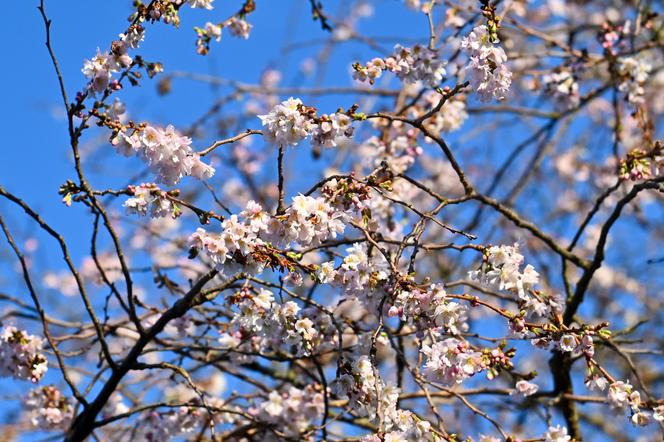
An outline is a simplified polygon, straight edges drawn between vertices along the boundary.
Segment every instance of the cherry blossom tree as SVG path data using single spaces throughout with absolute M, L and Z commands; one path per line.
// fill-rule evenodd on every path
M 302 20 L 315 21 L 317 31 L 304 42 L 315 56 L 299 60 L 294 74 L 266 65 L 260 77 L 243 81 L 168 69 L 169 51 L 163 48 L 161 60 L 145 59 L 141 49 L 155 27 L 171 27 L 191 43 L 192 57 L 211 56 L 234 37 L 252 51 L 252 18 L 268 0 L 236 0 L 231 15 L 219 15 L 222 0 L 137 0 L 130 11 L 118 5 L 118 13 L 130 16 L 125 28 L 82 63 L 79 78 L 65 78 L 54 44 L 59 34 L 46 9 L 67 6 L 41 1 L 38 10 L 66 115 L 72 178 L 58 188 L 62 204 L 84 213 L 92 235 L 80 251 L 16 191 L 0 187 L 4 261 L 23 285 L 19 293 L 0 293 L 3 311 L 0 335 L 0 375 L 21 389 L 19 414 L 5 417 L 5 432 L 25 441 L 48 436 L 69 441 L 267 441 L 506 441 L 659 440 L 664 434 L 663 288 L 664 142 L 664 20 L 659 2 L 615 0 L 463 0 L 345 1 L 301 0 Z M 127 104 L 123 96 L 138 86 L 156 90 L 153 100 L 161 100 L 185 81 L 213 85 L 224 92 L 187 125 L 147 118 Z M 395 21 L 379 23 L 392 37 L 374 37 L 361 29 L 387 6 L 417 19 L 414 29 Z M 33 245 L 38 240 L 58 249 L 59 263 L 41 263 Z M 273 53 L 297 59 L 298 45 L 274 45 Z M 331 52 L 350 44 L 361 58 L 338 59 Z M 18 217 L 40 232 L 27 234 L 15 226 Z M 176 117 L 182 110 L 165 107 L 162 114 Z

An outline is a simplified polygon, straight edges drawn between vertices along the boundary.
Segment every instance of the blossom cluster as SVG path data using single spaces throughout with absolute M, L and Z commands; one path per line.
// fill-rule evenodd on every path
M 388 311 L 388 316 L 394 317 L 398 316 L 404 319 L 411 318 L 418 329 L 442 328 L 445 332 L 456 335 L 468 330 L 467 317 L 467 310 L 465 306 L 459 303 L 449 300 L 443 286 L 439 284 L 433 284 L 425 290 L 416 289 L 399 291 Z
M 300 99 L 295 99 L 291 97 L 272 108 L 268 114 L 258 116 L 264 127 L 264 136 L 267 141 L 278 146 L 294 146 L 311 135 L 313 146 L 335 147 L 338 139 L 344 137 L 349 138 L 353 135 L 352 120 L 348 114 L 341 112 L 337 112 L 330 115 L 325 114 L 320 117 L 316 117 L 314 108 L 305 107 Z
M 139 24 L 133 24 L 126 32 L 119 35 L 119 39 L 112 42 L 110 54 L 108 51 L 102 52 L 97 48 L 97 53 L 93 58 L 84 60 L 82 72 L 90 81 L 87 88 L 93 95 L 104 92 L 110 87 L 117 90 L 121 87 L 117 80 L 112 80 L 113 74 L 130 67 L 133 63 L 133 59 L 128 53 L 129 49 L 136 49 L 144 39 L 144 28 Z
M 273 243 L 285 245 L 293 242 L 305 246 L 316 246 L 330 238 L 335 238 L 343 232 L 348 221 L 347 213 L 335 209 L 322 197 L 313 197 L 300 194 L 292 198 L 292 204 L 287 209 L 283 217 L 279 217 L 279 222 L 271 224 L 270 233 Z
M 197 34 L 196 47 L 196 52 L 202 55 L 206 55 L 209 51 L 209 45 L 212 40 L 219 42 L 221 39 L 223 29 L 227 28 L 231 35 L 245 39 L 249 38 L 252 25 L 245 20 L 245 19 L 238 16 L 234 16 L 224 22 L 218 23 L 207 22 L 204 28 L 194 28 Z
M 448 338 L 441 341 L 434 342 L 432 345 L 423 345 L 421 351 L 427 358 L 423 368 L 423 372 L 427 378 L 435 382 L 439 382 L 446 385 L 452 385 L 460 383 L 484 369 L 482 354 L 472 349 L 467 342 L 454 338 Z
M 261 288 L 254 293 L 246 286 L 236 295 L 228 298 L 227 302 L 238 309 L 229 324 L 229 329 L 223 331 L 219 340 L 222 347 L 247 353 L 278 353 L 289 354 L 293 348 L 297 357 L 306 356 L 331 350 L 335 348 L 338 342 L 337 331 L 331 317 L 314 308 L 301 309 L 293 300 L 278 304 L 271 291 Z
M 336 270 L 334 262 L 330 261 L 322 264 L 318 272 L 319 282 L 332 284 L 333 286 L 342 288 L 346 297 L 358 299 L 367 307 L 371 309 L 379 303 L 380 299 L 379 293 L 384 293 L 385 285 L 389 277 L 389 268 L 384 256 L 375 249 L 369 249 L 365 243 L 360 243 L 346 249 L 346 255 Z
M 320 422 L 325 406 L 323 393 L 318 385 L 309 385 L 302 389 L 291 387 L 282 392 L 274 390 L 266 398 L 249 411 L 260 421 L 277 427 L 288 438 L 299 438 L 315 423 Z
M 123 204 L 126 209 L 128 214 L 137 214 L 144 217 L 149 211 L 152 218 L 159 218 L 169 216 L 176 219 L 181 213 L 180 207 L 168 198 L 167 192 L 161 190 L 155 183 L 144 183 L 138 186 L 130 186 L 129 189 L 133 196 L 127 199 Z
M 364 442 L 437 442 L 445 439 L 433 430 L 430 422 L 422 419 L 413 413 L 407 410 L 398 409 L 396 412 L 396 420 L 388 424 L 389 431 L 384 432 L 382 436 L 377 434 L 373 434 L 365 436 L 359 441 Z
M 652 408 L 652 412 L 640 409 L 644 406 L 640 393 L 627 381 L 615 381 L 608 386 L 607 401 L 612 408 L 623 409 L 629 406 L 631 414 L 631 421 L 634 425 L 645 426 L 649 424 L 654 420 L 660 422 L 664 422 L 664 405 L 659 405 Z
M 85 61 L 81 72 L 90 80 L 88 88 L 92 93 L 98 93 L 103 92 L 111 85 L 115 87 L 117 83 L 111 84 L 112 74 L 118 72 L 122 69 L 131 65 L 132 59 L 126 52 L 124 44 L 116 46 L 123 49 L 121 54 L 115 53 L 102 52 L 98 49 L 96 55 L 92 58 Z
M 550 426 L 544 436 L 544 442 L 571 442 L 572 440 L 571 436 L 569 435 L 566 427 L 559 425 L 554 426 Z
M 133 154 L 137 155 L 146 162 L 150 169 L 157 177 L 158 182 L 171 186 L 176 184 L 185 176 L 192 176 L 201 180 L 210 178 L 216 170 L 202 161 L 199 155 L 192 150 L 191 143 L 191 138 L 181 135 L 171 124 L 165 128 L 149 126 L 134 131 L 130 134 L 125 131 L 117 131 L 111 139 L 111 143 L 122 154 L 126 156 Z
M 511 394 L 517 396 L 523 397 L 523 398 L 531 396 L 535 394 L 539 390 L 539 386 L 536 384 L 523 379 L 516 382 L 515 388 Z
M 213 9 L 212 2 L 213 4 L 214 0 L 188 0 L 189 5 L 193 8 L 200 8 L 204 9 L 211 10 Z
M 521 272 L 521 266 L 524 261 L 523 255 L 519 253 L 519 246 L 517 242 L 511 246 L 493 246 L 487 249 L 484 262 L 479 270 L 468 272 L 471 279 L 496 286 L 500 290 L 506 290 L 514 292 L 523 303 L 528 312 L 540 316 L 548 315 L 551 311 L 560 308 L 557 300 L 552 297 L 546 297 L 540 293 L 536 293 L 532 290 L 539 282 L 539 274 L 530 263 Z
M 438 136 L 444 133 L 449 133 L 458 130 L 468 118 L 465 99 L 459 94 L 447 99 L 441 109 L 433 115 L 425 120 L 423 124 L 429 133 Z M 442 97 L 440 94 L 434 91 L 429 91 L 422 96 L 417 105 L 412 107 L 411 112 L 414 118 L 418 118 L 427 113 L 438 104 Z M 431 141 L 428 137 L 424 140 L 429 142 Z
M 143 418 L 139 429 L 139 433 L 143 439 L 148 442 L 154 442 L 172 440 L 177 437 L 194 431 L 198 426 L 200 419 L 200 412 L 199 408 L 183 406 L 169 412 L 162 412 L 154 411 L 149 413 Z
M 572 109 L 578 107 L 580 100 L 579 87 L 572 71 L 564 69 L 543 76 L 542 81 L 546 93 L 554 98 L 557 108 L 564 110 Z
M 332 392 L 339 397 L 348 398 L 350 407 L 357 411 L 362 416 L 367 416 L 372 420 L 378 419 L 378 401 L 382 403 L 381 411 L 386 418 L 393 416 L 396 411 L 396 404 L 400 390 L 390 385 L 385 385 L 381 379 L 377 370 L 369 356 L 365 355 L 360 355 L 345 363 L 332 385 Z
M 42 338 L 27 333 L 12 326 L 5 326 L 0 333 L 0 376 L 12 376 L 18 379 L 29 380 L 35 383 L 41 379 L 47 370 L 47 360 L 41 353 L 43 342 Z
M 438 51 L 419 44 L 409 48 L 397 44 L 392 55 L 385 58 L 375 58 L 363 65 L 357 63 L 353 65 L 354 72 L 352 77 L 362 82 L 368 81 L 372 84 L 380 77 L 385 70 L 395 73 L 401 81 L 407 84 L 412 84 L 420 81 L 432 88 L 439 86 L 446 73 L 445 66 L 446 62 L 440 58 Z
M 618 72 L 622 80 L 618 86 L 620 91 L 626 94 L 626 98 L 629 103 L 634 106 L 641 104 L 645 101 L 644 97 L 645 93 L 644 85 L 652 68 L 651 64 L 643 58 L 630 57 L 620 58 L 618 65 Z
M 620 161 L 619 177 L 624 180 L 628 179 L 634 181 L 648 179 L 659 175 L 661 170 L 664 170 L 664 142 L 661 140 L 656 140 L 651 148 L 647 150 L 637 148 L 628 153 L 625 159 Z
M 417 145 L 417 140 L 415 136 L 400 135 L 386 141 L 374 136 L 366 140 L 360 147 L 362 153 L 371 168 L 376 168 L 386 166 L 396 174 L 403 173 L 415 164 L 417 158 L 421 155 L 423 151 L 421 147 Z
M 381 429 L 385 437 L 381 438 L 377 435 L 368 435 L 363 438 L 363 442 L 372 442 L 380 440 L 399 441 L 437 441 L 441 439 L 432 431 L 431 424 L 427 421 L 421 419 L 410 411 L 400 409 L 397 405 L 401 389 L 383 382 L 377 369 L 369 357 L 365 355 L 356 355 L 351 361 L 347 361 L 342 364 L 339 375 L 333 382 L 331 387 L 333 394 L 339 397 L 348 399 L 350 407 L 361 416 L 366 416 L 373 422 L 378 422 L 382 424 Z
M 211 234 L 200 228 L 190 237 L 190 246 L 197 250 L 204 250 L 213 262 L 220 267 L 236 254 L 241 255 L 244 265 L 252 265 L 251 254 L 257 247 L 270 243 L 285 246 L 293 243 L 303 246 L 317 245 L 330 238 L 335 238 L 344 231 L 347 219 L 346 214 L 333 208 L 321 197 L 298 195 L 292 198 L 292 204 L 285 211 L 283 215 L 271 216 L 256 202 L 250 201 L 240 215 L 232 215 L 222 222 L 222 231 L 219 235 Z
M 481 25 L 473 29 L 469 35 L 462 40 L 461 46 L 468 53 L 469 62 L 465 69 L 470 75 L 471 86 L 478 94 L 481 101 L 490 101 L 493 97 L 497 100 L 504 100 L 511 86 L 512 74 L 506 64 L 507 56 L 502 47 L 491 41 L 491 37 L 486 25 Z
M 68 428 L 73 418 L 74 407 L 70 402 L 58 389 L 53 386 L 45 386 L 30 391 L 26 398 L 24 403 L 28 416 L 29 421 L 32 426 L 44 430 L 63 430 Z
M 593 338 L 590 334 L 586 333 L 579 338 L 573 334 L 566 333 L 562 335 L 556 343 L 556 347 L 561 351 L 566 352 L 572 352 L 575 356 L 584 355 L 590 358 L 594 356 L 594 343 Z

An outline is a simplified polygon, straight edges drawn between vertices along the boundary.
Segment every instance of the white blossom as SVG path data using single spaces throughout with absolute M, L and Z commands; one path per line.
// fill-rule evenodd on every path
M 561 70 L 541 77 L 543 82 L 545 91 L 554 98 L 557 108 L 564 110 L 576 108 L 580 103 L 579 86 L 570 70 Z
M 400 80 L 407 84 L 411 84 L 421 81 L 430 87 L 438 87 L 446 73 L 445 66 L 446 62 L 440 58 L 438 51 L 419 44 L 409 48 L 397 44 L 394 49 L 393 55 L 383 59 L 375 58 L 363 65 L 354 64 L 354 78 L 362 82 L 367 81 L 373 84 L 377 78 L 381 76 L 383 71 L 387 70 L 396 74 Z
M 128 214 L 137 214 L 144 217 L 149 211 L 151 217 L 158 218 L 168 216 L 176 218 L 180 215 L 180 209 L 174 202 L 166 197 L 166 193 L 158 188 L 155 184 L 149 183 L 145 183 L 138 186 L 130 186 L 130 190 L 133 192 L 133 196 L 127 199 L 123 204 L 126 209 Z
M 288 438 L 299 438 L 312 424 L 320 422 L 325 406 L 323 393 L 314 386 L 310 385 L 301 390 L 292 386 L 281 393 L 275 390 L 270 393 L 267 399 L 259 403 L 255 413 L 257 419 L 274 426 L 284 433 Z
M 249 39 L 251 28 L 254 27 L 244 19 L 236 16 L 233 16 L 225 25 L 227 26 L 231 34 L 231 35 L 245 39 Z
M 490 101 L 493 97 L 497 100 L 503 100 L 510 89 L 512 73 L 506 66 L 507 56 L 503 48 L 490 41 L 489 33 L 485 24 L 474 28 L 470 34 L 462 40 L 461 47 L 466 50 L 469 56 L 469 62 L 465 69 L 469 72 L 471 85 L 478 94 L 481 101 Z
M 193 8 L 201 8 L 210 10 L 214 8 L 213 7 L 212 4 L 214 0 L 188 0 L 189 5 Z
M 31 390 L 26 398 L 24 403 L 28 416 L 30 424 L 34 427 L 44 430 L 63 430 L 68 428 L 73 418 L 73 406 L 70 402 L 59 390 L 52 386 L 47 386 Z
M 173 126 L 169 125 L 165 128 L 148 126 L 130 135 L 121 132 L 111 139 L 112 145 L 121 145 L 118 150 L 127 154 L 134 153 L 144 160 L 151 170 L 157 177 L 158 182 L 171 186 L 176 184 L 185 176 L 192 176 L 198 179 L 207 179 L 214 175 L 215 169 L 203 163 L 199 155 L 191 149 L 191 138 L 179 134 Z
M 548 430 L 545 435 L 545 442 L 568 442 L 572 440 L 568 433 L 567 428 L 559 425 L 555 426 L 556 427 L 550 426 Z
M 539 389 L 538 385 L 525 380 L 520 380 L 515 384 L 515 388 L 511 394 L 517 395 L 524 398 L 532 395 L 536 393 Z
M 291 98 L 277 105 L 267 114 L 258 116 L 261 120 L 264 130 L 264 136 L 267 141 L 279 146 L 292 146 L 296 145 L 310 134 L 315 125 L 301 112 L 302 100 Z
M 652 68 L 651 64 L 647 62 L 644 58 L 627 57 L 619 59 L 618 70 L 623 79 L 619 86 L 619 90 L 625 93 L 629 103 L 635 106 L 644 102 L 644 93 L 645 95 L 644 85 Z
M 615 408 L 623 408 L 630 404 L 630 395 L 633 391 L 630 383 L 622 381 L 616 381 L 609 385 L 608 394 L 607 398 L 610 405 Z
M 42 353 L 43 342 L 42 338 L 27 333 L 12 326 L 4 326 L 0 334 L 0 376 L 5 377 L 12 376 L 18 379 L 29 380 L 35 383 L 41 379 L 47 370 L 47 360 Z
M 423 369 L 425 376 L 432 381 L 442 383 L 446 385 L 453 385 L 461 382 L 479 372 L 483 369 L 481 362 L 481 354 L 472 350 L 466 342 L 453 338 L 449 338 L 434 343 L 430 346 L 425 344 L 420 351 L 427 357 Z

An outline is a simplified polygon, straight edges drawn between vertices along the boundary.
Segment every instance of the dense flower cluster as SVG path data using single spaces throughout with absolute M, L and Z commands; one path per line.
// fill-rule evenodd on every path
M 249 287 L 245 287 L 236 295 L 227 300 L 228 304 L 237 308 L 230 323 L 230 328 L 222 332 L 219 341 L 223 348 L 239 351 L 247 354 L 258 351 L 260 353 L 280 353 L 287 354 L 294 352 L 297 357 L 306 356 L 327 351 L 337 347 L 337 331 L 331 317 L 314 308 L 301 309 L 294 301 L 280 303 L 276 301 L 272 292 L 262 288 L 253 293 Z M 239 359 L 246 360 L 250 358 L 238 356 Z
M 658 45 L 663 20 L 649 8 L 584 8 L 585 2 L 482 2 L 475 6 L 431 0 L 403 0 L 428 25 L 429 44 L 381 50 L 383 40 L 365 36 L 355 22 L 374 13 L 370 0 L 359 0 L 331 20 L 324 2 L 310 1 L 311 14 L 328 34 L 319 57 L 303 60 L 298 69 L 281 59 L 269 64 L 257 81 L 190 75 L 219 89 L 209 108 L 186 132 L 130 120 L 123 103 L 109 99 L 127 83 L 138 85 L 145 67 L 150 78 L 164 67 L 131 53 L 144 39 L 144 27 L 158 21 L 178 26 L 183 6 L 211 10 L 214 0 L 136 0 L 128 29 L 108 48 L 83 63 L 87 87 L 65 106 L 79 183 L 69 180 L 60 188 L 66 205 L 83 204 L 112 236 L 111 252 L 95 249 L 109 242 L 93 236 L 92 253 L 76 269 L 61 238 L 20 199 L 9 197 L 61 243 L 70 272 L 42 273 L 41 285 L 66 297 L 82 291 L 85 310 L 38 313 L 55 328 L 47 337 L 66 355 L 60 364 L 83 363 L 66 379 L 79 403 L 50 386 L 31 391 L 23 403 L 33 431 L 72 430 L 78 439 L 166 441 L 188 439 L 253 440 L 357 440 L 375 442 L 476 440 L 471 423 L 486 421 L 475 430 L 496 429 L 500 437 L 479 435 L 479 441 L 526 440 L 573 442 L 594 417 L 572 408 L 603 401 L 577 392 L 584 371 L 586 388 L 606 391 L 606 406 L 628 414 L 635 427 L 664 421 L 664 406 L 651 375 L 641 378 L 636 358 L 656 358 L 651 349 L 628 349 L 631 344 L 653 338 L 637 329 L 644 311 L 657 315 L 658 304 L 649 292 L 656 278 L 641 282 L 633 274 L 613 272 L 624 246 L 605 250 L 604 237 L 620 214 L 645 227 L 661 183 L 662 143 L 655 140 L 661 116 L 657 85 L 664 79 Z M 120 154 L 139 157 L 156 177 L 153 183 L 93 190 L 81 169 L 95 147 L 83 144 L 90 122 L 112 131 L 110 142 Z M 7 325 L 0 334 L 0 375 L 39 382 L 48 367 L 42 339 Z M 353 65 L 354 87 L 325 85 L 330 55 L 339 43 L 359 42 L 384 56 Z M 256 7 L 255 0 L 242 0 L 241 10 L 224 21 L 213 19 L 197 30 L 196 51 L 205 55 L 224 32 L 247 40 L 253 28 L 245 19 Z M 323 115 L 297 98 L 280 98 L 290 92 L 332 101 L 334 95 L 351 94 L 358 104 Z M 211 194 L 169 188 L 188 176 L 210 179 L 216 170 L 201 159 L 211 153 L 224 181 L 206 185 Z M 95 203 L 125 196 L 126 213 L 153 218 L 115 228 L 116 214 Z M 306 140 L 316 160 L 335 157 L 329 166 L 316 166 L 301 177 L 303 152 L 284 152 Z M 586 128 L 600 128 L 614 140 L 613 151 L 585 148 Z M 506 99 L 515 77 L 514 106 L 467 105 L 469 83 L 481 102 Z M 526 262 L 517 245 L 483 246 L 503 238 L 522 238 L 543 276 Z M 540 180 L 545 194 L 561 186 L 560 196 L 549 205 L 526 200 Z M 201 224 L 219 220 L 220 228 L 192 228 L 190 218 L 178 219 L 182 206 L 198 216 Z M 580 215 L 587 214 L 571 244 L 560 246 L 571 231 L 563 223 Z M 0 300 L 14 304 L 5 316 L 32 314 L 23 302 L 3 294 Z M 165 95 L 186 72 L 173 72 L 159 81 L 158 92 Z M 225 137 L 198 153 L 186 137 Z M 26 242 L 25 259 L 18 253 L 24 272 L 42 267 Z M 531 90 L 547 95 L 559 112 L 537 110 L 542 98 L 524 95 Z M 527 150 L 536 150 L 519 177 L 512 175 Z M 369 89 L 388 71 L 401 82 Z M 643 305 L 643 310 L 623 308 L 624 292 Z M 482 264 L 466 274 L 472 254 L 482 254 Z M 310 42 L 287 42 L 288 57 Z M 221 216 L 201 205 L 212 201 L 229 214 Z M 623 352 L 635 358 L 616 362 L 606 354 Z M 495 415 L 515 404 L 526 413 Z M 472 115 L 479 115 L 468 130 L 454 135 Z M 606 319 L 622 328 L 614 341 Z M 279 147 L 278 168 L 270 167 L 275 145 Z M 534 225 L 552 215 L 555 228 Z M 568 300 L 547 292 L 564 286 Z M 501 181 L 516 185 L 507 195 L 498 186 Z M 497 38 L 503 19 L 506 23 L 503 46 Z M 514 150 L 508 145 L 516 135 L 525 135 Z M 616 102 L 616 89 L 625 96 L 628 107 Z M 639 16 L 636 28 L 620 16 Z M 588 318 L 594 307 L 606 318 Z M 490 206 L 499 222 L 482 213 Z M 620 179 L 649 180 L 635 186 Z M 182 248 L 188 240 L 190 256 L 186 261 Z M 559 414 L 568 426 L 552 424 Z M 635 379 L 644 396 L 625 379 Z M 257 133 L 268 144 L 257 147 Z M 487 388 L 480 377 L 498 384 Z M 295 189 L 305 181 L 306 195 Z
M 167 193 L 159 188 L 156 184 L 150 183 L 144 183 L 138 186 L 130 186 L 129 189 L 133 196 L 125 201 L 123 205 L 126 209 L 128 214 L 137 214 L 144 217 L 149 211 L 151 217 L 158 218 L 168 216 L 176 218 L 181 214 L 181 210 L 177 204 L 167 197 Z
M 446 333 L 457 334 L 468 330 L 467 317 L 467 310 L 465 306 L 448 299 L 444 287 L 438 284 L 433 284 L 426 290 L 414 289 L 410 291 L 400 291 L 388 311 L 388 316 L 398 316 L 404 319 L 411 318 L 418 329 L 425 329 L 442 328 Z
M 654 420 L 660 422 L 664 421 L 664 406 L 659 405 L 651 408 L 651 410 L 641 409 L 647 406 L 641 399 L 641 395 L 639 391 L 635 389 L 628 381 L 615 381 L 609 385 L 608 389 L 607 400 L 611 408 L 622 409 L 629 407 L 631 415 L 631 422 L 637 426 L 645 426 L 649 424 Z
M 253 26 L 244 19 L 237 16 L 233 16 L 225 25 L 229 30 L 232 35 L 240 38 L 247 39 L 249 38 L 251 29 Z
M 381 76 L 384 71 L 394 72 L 405 84 L 412 84 L 420 81 L 431 87 L 438 87 L 446 74 L 445 61 L 440 58 L 437 50 L 421 45 L 416 45 L 411 48 L 396 45 L 392 56 L 384 58 L 375 58 L 363 65 L 357 63 L 353 65 L 354 72 L 353 77 L 362 82 L 368 81 L 372 84 Z
M 64 430 L 69 426 L 73 417 L 74 408 L 70 402 L 58 389 L 53 386 L 45 386 L 31 391 L 27 396 L 24 403 L 28 416 L 29 421 L 32 426 L 44 430 Z
M 384 286 L 389 276 L 389 267 L 383 255 L 375 249 L 369 249 L 365 243 L 361 243 L 346 249 L 346 254 L 339 267 L 335 269 L 334 262 L 327 262 L 322 265 L 318 275 L 321 282 L 328 283 L 343 289 L 344 295 L 350 298 L 357 298 L 370 308 L 376 306 L 380 300 L 379 293 L 383 293 Z
M 213 10 L 212 2 L 213 4 L 214 0 L 188 0 L 189 5 L 193 8 L 201 8 L 209 10 Z
M 634 106 L 644 103 L 644 96 L 645 92 L 644 85 L 652 68 L 651 64 L 642 58 L 627 57 L 619 60 L 618 67 L 618 71 L 622 78 L 619 88 L 620 91 L 626 94 L 626 98 L 629 103 Z
M 319 423 L 324 410 L 324 396 L 320 388 L 314 385 L 310 385 L 302 389 L 291 387 L 283 392 L 273 391 L 250 412 L 260 421 L 273 425 L 284 433 L 286 437 L 301 440 L 310 440 L 301 438 L 313 423 Z
M 342 137 L 349 138 L 353 135 L 352 118 L 345 114 L 337 112 L 331 115 L 326 114 L 322 115 L 311 133 L 313 146 L 336 147 L 338 139 L 342 139 Z
M 431 345 L 423 345 L 421 351 L 427 358 L 423 368 L 423 373 L 432 381 L 441 383 L 447 385 L 452 385 L 460 383 L 477 373 L 482 371 L 485 367 L 482 360 L 482 354 L 472 349 L 467 342 L 454 338 L 448 338 L 441 341 L 437 341 Z
M 350 407 L 356 411 L 360 416 L 366 416 L 372 421 L 381 421 L 386 430 L 390 430 L 402 420 L 404 411 L 397 409 L 397 401 L 400 393 L 399 389 L 392 385 L 386 385 L 382 380 L 377 369 L 367 355 L 357 355 L 350 361 L 346 361 L 342 366 L 340 372 L 331 387 L 333 393 L 339 397 L 348 399 Z M 398 431 L 398 427 L 393 429 Z
M 344 231 L 348 215 L 330 206 L 321 196 L 317 198 L 301 195 L 292 198 L 292 205 L 288 207 L 283 215 L 271 216 L 256 202 L 250 200 L 245 210 L 238 215 L 233 215 L 222 222 L 222 232 L 218 235 L 210 234 L 200 227 L 190 238 L 191 247 L 197 250 L 204 250 L 213 262 L 220 267 L 237 254 L 241 256 L 243 265 L 252 265 L 251 253 L 259 246 L 270 243 L 286 247 L 293 243 L 303 246 L 317 245 L 330 238 L 334 238 Z
M 430 422 L 422 419 L 410 411 L 398 409 L 396 411 L 395 421 L 390 422 L 388 426 L 389 430 L 385 432 L 382 436 L 377 434 L 369 435 L 362 438 L 360 442 L 437 442 L 445 439 L 434 431 Z
M 119 56 L 106 52 L 102 52 L 98 49 L 96 55 L 91 59 L 85 60 L 82 71 L 85 76 L 90 79 L 89 90 L 94 93 L 104 92 L 111 83 L 112 74 L 118 72 L 123 68 L 127 67 L 131 64 L 132 60 L 126 53 L 126 52 Z
M 312 136 L 312 145 L 317 146 L 331 147 L 336 146 L 337 139 L 343 137 L 349 138 L 353 135 L 352 120 L 346 113 L 337 112 L 331 115 L 324 114 L 320 117 L 316 117 L 314 109 L 305 107 L 300 99 L 291 98 L 276 105 L 268 114 L 258 116 L 264 127 L 264 136 L 267 141 L 278 146 L 294 146 L 308 137 Z
M 292 203 L 278 223 L 273 223 L 270 227 L 270 234 L 273 242 L 279 244 L 287 244 L 294 242 L 303 246 L 318 245 L 328 239 L 335 238 L 342 233 L 348 220 L 348 216 L 343 212 L 335 209 L 322 197 L 313 197 L 300 194 L 292 198 Z
M 496 286 L 500 290 L 508 290 L 514 292 L 523 303 L 528 312 L 540 316 L 548 315 L 551 311 L 559 308 L 558 301 L 553 297 L 547 297 L 541 293 L 536 293 L 532 290 L 539 282 L 539 274 L 530 263 L 521 272 L 521 266 L 524 261 L 523 255 L 519 253 L 519 246 L 516 242 L 513 246 L 493 246 L 487 249 L 484 262 L 479 270 L 468 272 L 471 279 Z
M 4 326 L 0 334 L 0 376 L 12 376 L 18 379 L 29 380 L 36 383 L 41 379 L 47 370 L 47 360 L 41 353 L 43 345 L 43 340 L 39 337 L 31 335 L 24 331 L 12 326 Z
M 462 40 L 461 47 L 467 51 L 469 58 L 469 62 L 465 69 L 469 72 L 471 85 L 478 94 L 481 101 L 489 101 L 493 98 L 500 100 L 505 98 L 511 86 L 512 73 L 506 65 L 507 56 L 503 48 L 491 41 L 489 32 L 485 24 L 474 28 L 470 34 Z
M 176 184 L 185 176 L 192 176 L 201 180 L 210 178 L 215 172 L 214 168 L 202 162 L 200 156 L 191 149 L 191 138 L 179 134 L 173 126 L 169 124 L 166 128 L 147 126 L 130 134 L 124 131 L 119 131 L 112 136 L 111 142 L 119 152 L 126 156 L 133 154 L 137 155 L 146 162 L 152 172 L 156 174 L 158 182 L 171 186 Z
M 264 137 L 267 141 L 280 146 L 292 146 L 296 145 L 310 135 L 314 127 L 314 123 L 303 112 L 303 102 L 299 99 L 291 98 L 277 105 L 266 115 L 258 115 L 265 129 Z
M 171 440 L 177 437 L 194 431 L 198 426 L 200 419 L 200 412 L 198 408 L 183 406 L 169 412 L 160 412 L 154 411 L 148 414 L 141 422 L 139 432 L 144 441 L 151 442 L 155 442 Z
M 120 86 L 117 80 L 112 80 L 113 74 L 130 67 L 133 63 L 133 59 L 128 53 L 129 49 L 133 49 L 137 48 L 144 38 L 144 29 L 140 24 L 136 24 L 129 27 L 127 32 L 119 35 L 119 39 L 112 42 L 110 54 L 108 51 L 102 52 L 97 48 L 97 53 L 93 58 L 85 60 L 83 65 L 82 72 L 91 81 L 88 85 L 88 90 L 94 95 L 106 91 L 109 86 L 113 89 L 119 89 Z

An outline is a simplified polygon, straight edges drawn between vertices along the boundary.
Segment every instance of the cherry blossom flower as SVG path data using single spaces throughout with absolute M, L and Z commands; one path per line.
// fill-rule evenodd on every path
M 548 74 L 542 77 L 542 82 L 546 93 L 552 96 L 556 103 L 556 107 L 563 110 L 572 109 L 578 107 L 580 100 L 579 87 L 573 74 L 570 70 L 563 69 L 559 71 Z
M 47 370 L 47 359 L 41 353 L 43 345 L 43 339 L 11 326 L 4 326 L 0 334 L 0 377 L 12 376 L 18 379 L 29 380 L 35 383 L 41 379 Z
M 180 208 L 172 200 L 168 199 L 165 192 L 158 188 L 155 184 L 149 183 L 145 183 L 138 186 L 130 186 L 130 191 L 133 192 L 133 196 L 127 199 L 123 204 L 129 214 L 137 214 L 144 217 L 149 211 L 151 217 L 158 218 L 168 216 L 176 218 L 181 214 Z
M 439 85 L 446 74 L 445 66 L 446 62 L 441 59 L 437 51 L 421 45 L 416 45 L 411 48 L 396 45 L 392 56 L 383 59 L 375 58 L 363 65 L 357 64 L 353 65 L 354 71 L 353 77 L 361 82 L 368 81 L 372 84 L 381 76 L 383 71 L 387 70 L 396 74 L 400 80 L 407 84 L 411 84 L 421 81 L 430 87 L 435 87 Z
M 515 388 L 511 394 L 517 395 L 524 398 L 532 395 L 536 393 L 539 389 L 538 385 L 525 380 L 520 380 L 515 384 Z
M 623 77 L 623 81 L 619 85 L 619 90 L 625 93 L 627 101 L 634 106 L 644 103 L 644 93 L 645 95 L 644 85 L 648 79 L 648 76 L 652 68 L 651 64 L 642 58 L 627 57 L 619 59 L 618 73 Z
M 32 426 L 44 430 L 63 430 L 68 428 L 73 418 L 74 407 L 68 399 L 57 389 L 53 386 L 47 386 L 35 389 L 29 392 L 25 400 L 24 405 L 27 412 L 29 421 Z
M 460 383 L 466 379 L 483 370 L 481 359 L 481 354 L 470 349 L 467 343 L 454 338 L 448 338 L 444 340 L 436 342 L 430 346 L 425 344 L 422 348 L 421 351 L 427 358 L 423 368 L 423 372 L 430 380 L 448 385 L 452 385 Z
M 130 135 L 120 132 L 111 139 L 111 144 L 124 146 L 117 149 L 124 153 L 134 153 L 146 162 L 150 169 L 157 177 L 158 182 L 171 186 L 176 184 L 185 176 L 192 176 L 201 180 L 208 179 L 214 175 L 215 169 L 207 164 L 203 163 L 199 155 L 192 150 L 191 143 L 191 138 L 180 135 L 173 126 L 169 125 L 165 128 L 148 126 L 141 130 Z
M 214 0 L 188 0 L 189 5 L 193 8 L 201 8 L 211 10 L 213 9 L 212 2 L 213 4 Z
M 314 125 L 300 110 L 303 105 L 302 100 L 291 98 L 276 106 L 267 114 L 257 116 L 260 118 L 265 130 L 264 136 L 267 141 L 279 146 L 292 146 L 296 145 L 310 134 L 314 127 Z
M 251 29 L 253 26 L 244 19 L 236 16 L 233 16 L 225 25 L 229 30 L 232 35 L 240 38 L 247 39 L 249 38 Z
M 569 442 L 573 439 L 568 434 L 567 428 L 559 425 L 554 427 L 550 426 L 544 437 L 546 442 Z
M 470 34 L 462 40 L 461 47 L 466 50 L 469 56 L 469 62 L 465 69 L 469 72 L 471 85 L 478 94 L 481 101 L 490 101 L 493 97 L 497 100 L 504 100 L 510 88 L 512 75 L 511 71 L 506 67 L 507 56 L 501 47 L 490 41 L 488 29 L 484 24 L 474 28 Z

